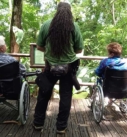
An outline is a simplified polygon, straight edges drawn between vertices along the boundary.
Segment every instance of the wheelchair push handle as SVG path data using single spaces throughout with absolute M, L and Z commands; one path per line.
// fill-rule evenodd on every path
M 24 72 L 22 75 L 25 77 L 38 75 L 42 72 L 39 70 L 34 71 L 36 72 Z

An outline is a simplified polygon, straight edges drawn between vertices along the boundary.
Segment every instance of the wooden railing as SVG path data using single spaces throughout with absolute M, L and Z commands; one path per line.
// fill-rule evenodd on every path
M 83 60 L 102 60 L 103 59 L 107 57 L 97 56 L 80 56 L 79 58 Z M 14 53 L 7 53 L 10 55 L 16 57 L 31 57 L 30 54 Z M 91 82 L 83 82 L 85 83 L 80 83 L 81 86 L 91 86 L 95 84 Z M 41 66 L 36 65 L 38 66 L 34 65 L 34 67 L 35 68 L 43 68 L 44 66 L 43 64 L 42 66 L 40 65 Z M 29 84 L 35 84 L 35 82 L 33 81 L 29 81 Z M 33 68 L 32 66 L 29 67 L 32 67 Z M 58 84 L 58 83 L 57 82 L 57 84 Z
M 30 57 L 30 54 L 26 54 L 18 53 L 7 53 L 10 55 L 16 57 Z

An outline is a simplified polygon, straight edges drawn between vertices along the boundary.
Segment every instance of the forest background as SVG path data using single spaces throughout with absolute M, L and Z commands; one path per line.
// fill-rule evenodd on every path
M 106 49 L 106 45 L 111 42 L 119 42 L 123 47 L 123 57 L 126 57 L 127 53 L 127 47 L 126 49 L 127 43 L 127 0 L 71 0 L 67 0 L 71 5 L 74 19 L 79 25 L 82 35 L 84 43 L 84 55 L 93 56 L 107 56 Z M 50 18 L 52 18 L 55 12 L 57 4 L 61 1 L 59 0 L 29 0 L 0 0 L 0 35 L 3 35 L 6 39 L 9 54 L 14 52 L 21 53 L 30 53 L 30 43 L 36 43 L 37 35 L 40 28 L 44 21 Z M 80 82 L 90 82 L 95 80 L 95 76 L 93 71 L 99 63 L 99 61 L 92 60 L 82 60 L 80 70 L 78 74 L 78 78 Z M 29 58 L 20 58 L 20 61 L 26 66 L 28 71 L 33 71 L 29 68 L 30 64 Z M 18 28 L 22 33 L 16 36 L 16 31 L 14 31 L 13 27 Z M 80 91 L 87 91 L 87 87 L 83 87 Z M 73 91 L 76 92 L 78 91 Z

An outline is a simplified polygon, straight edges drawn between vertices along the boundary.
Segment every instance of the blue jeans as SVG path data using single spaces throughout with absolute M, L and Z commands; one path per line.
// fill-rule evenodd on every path
M 34 120 L 34 124 L 39 126 L 43 126 L 44 124 L 45 119 L 46 115 L 47 105 L 48 107 L 48 102 L 50 99 L 52 94 L 53 88 L 56 82 L 59 80 L 59 84 L 60 88 L 59 91 L 60 97 L 59 108 L 59 112 L 57 116 L 56 126 L 58 130 L 62 130 L 66 128 L 71 106 L 72 94 L 72 90 L 73 86 L 72 82 L 71 75 L 72 74 L 68 73 L 64 76 L 60 77 L 53 76 L 50 72 L 46 72 L 47 77 L 49 78 L 52 85 L 51 89 L 45 92 L 40 89 L 39 88 L 39 93 L 37 99 L 37 103 L 35 109 Z

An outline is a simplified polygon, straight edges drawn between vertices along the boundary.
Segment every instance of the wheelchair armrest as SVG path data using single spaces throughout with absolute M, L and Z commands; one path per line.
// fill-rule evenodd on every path
M 42 72 L 38 70 L 34 71 L 36 72 L 26 72 L 22 73 L 23 77 L 26 77 L 38 75 Z

